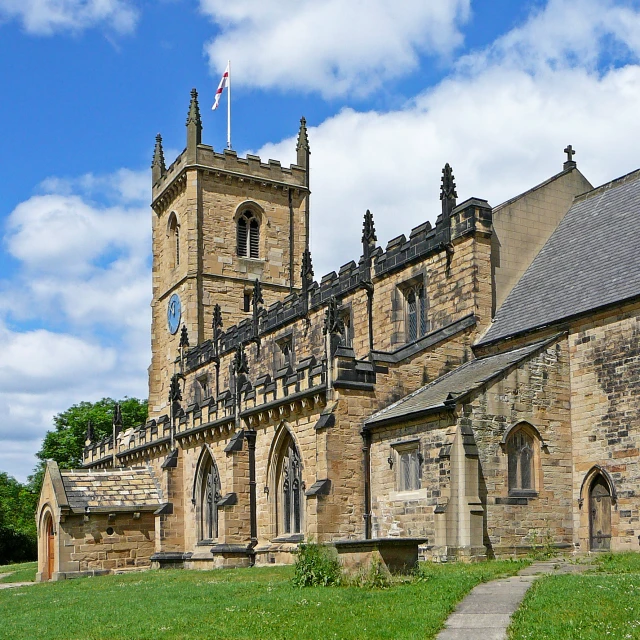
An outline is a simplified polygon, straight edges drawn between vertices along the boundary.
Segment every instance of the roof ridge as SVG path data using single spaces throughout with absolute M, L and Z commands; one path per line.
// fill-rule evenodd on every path
M 603 184 L 593 188 L 591 190 L 575 196 L 574 203 L 581 202 L 604 192 L 612 188 L 616 188 L 632 181 L 640 179 L 640 168 L 639 168 Z
M 579 171 L 576 166 L 571 168 L 565 169 L 551 176 L 542 182 L 511 198 L 493 207 L 492 212 L 495 213 L 499 210 L 518 200 L 524 196 L 533 192 L 547 185 L 574 170 Z M 581 171 L 581 175 L 583 175 Z

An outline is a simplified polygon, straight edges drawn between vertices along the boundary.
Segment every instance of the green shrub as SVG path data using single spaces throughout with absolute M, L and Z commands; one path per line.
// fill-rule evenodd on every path
M 340 585 L 342 577 L 342 572 L 340 564 L 336 558 L 331 555 L 329 549 L 315 543 L 301 543 L 296 553 L 295 571 L 292 581 L 294 585 L 299 587 Z
M 361 586 L 372 589 L 388 589 L 391 585 L 391 577 L 389 571 L 383 564 L 378 557 L 374 556 L 371 561 L 368 572 L 364 576 Z

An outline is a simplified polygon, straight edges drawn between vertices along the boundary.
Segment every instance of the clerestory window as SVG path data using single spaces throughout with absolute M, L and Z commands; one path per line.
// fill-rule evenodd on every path
M 406 338 L 408 342 L 414 341 L 426 334 L 428 329 L 426 295 L 425 297 L 424 286 L 420 284 L 409 288 L 405 291 L 406 314 Z

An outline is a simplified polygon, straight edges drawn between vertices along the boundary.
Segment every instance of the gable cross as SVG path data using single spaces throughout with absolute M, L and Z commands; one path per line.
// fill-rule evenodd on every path
M 567 155 L 567 162 L 572 162 L 573 160 L 573 155 L 575 155 L 575 150 L 573 150 L 572 145 L 568 145 L 564 150 L 564 151 Z

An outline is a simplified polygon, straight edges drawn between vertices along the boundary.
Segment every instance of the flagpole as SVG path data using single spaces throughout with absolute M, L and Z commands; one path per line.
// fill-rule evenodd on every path
M 228 119 L 227 142 L 227 146 L 230 151 L 231 149 L 231 106 L 230 102 L 231 90 L 231 84 L 230 61 L 228 61 L 228 72 L 227 83 L 228 113 Z

